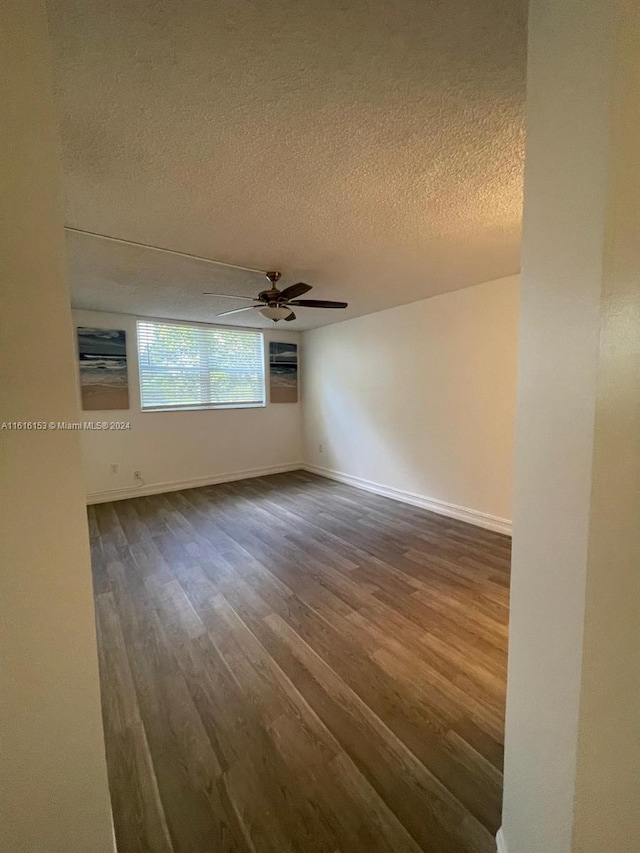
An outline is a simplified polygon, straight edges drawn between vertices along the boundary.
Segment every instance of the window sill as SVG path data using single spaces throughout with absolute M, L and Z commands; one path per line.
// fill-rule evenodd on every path
M 164 412 L 178 412 L 222 410 L 265 408 L 267 404 L 263 403 L 228 404 L 193 406 L 175 407 L 167 407 L 141 408 L 141 414 Z

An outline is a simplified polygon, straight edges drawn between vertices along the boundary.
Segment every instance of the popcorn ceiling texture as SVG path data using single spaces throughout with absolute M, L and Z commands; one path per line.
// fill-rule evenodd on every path
M 283 285 L 302 279 L 315 286 L 311 297 L 349 300 L 348 311 L 306 310 L 288 328 L 309 328 L 515 273 L 519 268 L 526 49 L 525 3 L 519 0 L 117 0 L 49 0 L 55 81 L 59 103 L 68 225 L 256 267 L 283 269 Z M 263 283 L 258 277 L 102 243 L 87 237 L 68 238 L 73 300 L 75 307 L 201 320 L 239 304 L 200 296 L 204 288 L 253 295 Z M 227 321 L 262 326 L 268 322 L 247 312 Z

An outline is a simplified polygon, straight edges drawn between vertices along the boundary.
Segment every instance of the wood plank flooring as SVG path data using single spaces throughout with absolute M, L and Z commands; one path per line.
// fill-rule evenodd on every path
M 501 806 L 510 539 L 303 472 L 291 473 L 89 507 L 103 710 L 110 786 L 119 853 L 471 853 L 494 853 Z

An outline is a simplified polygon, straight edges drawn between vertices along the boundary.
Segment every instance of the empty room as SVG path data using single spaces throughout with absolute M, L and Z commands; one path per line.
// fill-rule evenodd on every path
M 633 853 L 640 849 L 640 505 L 640 163 L 640 10 L 632 0 L 215 0 L 36 0 L 3 2 L 2 297 L 2 809 L 0 847 L 14 853 Z

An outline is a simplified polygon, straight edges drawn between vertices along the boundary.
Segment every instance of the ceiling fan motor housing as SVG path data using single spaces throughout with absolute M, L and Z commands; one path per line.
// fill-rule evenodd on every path
M 269 271 L 264 274 L 271 284 L 271 289 L 262 291 L 258 295 L 257 299 L 268 304 L 277 304 L 281 291 L 276 287 L 276 283 L 280 280 L 282 274 L 278 271 Z

